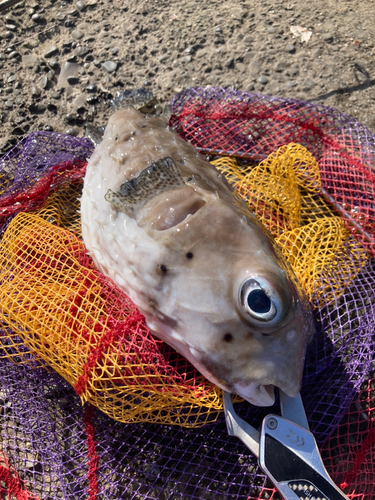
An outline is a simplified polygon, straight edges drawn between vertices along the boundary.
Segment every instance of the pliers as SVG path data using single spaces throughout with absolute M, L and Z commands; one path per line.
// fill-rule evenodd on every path
M 329 476 L 322 461 L 314 436 L 310 431 L 300 394 L 292 399 L 279 389 L 281 412 L 282 416 L 270 414 L 263 419 L 260 431 L 256 429 L 236 414 L 232 403 L 231 394 L 224 391 L 224 410 L 228 434 L 239 438 L 258 459 L 259 465 L 281 494 L 285 500 L 343 500 L 348 498 L 335 484 Z

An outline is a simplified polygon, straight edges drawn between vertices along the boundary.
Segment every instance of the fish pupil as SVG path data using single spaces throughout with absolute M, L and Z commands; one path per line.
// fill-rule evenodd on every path
M 260 314 L 264 314 L 270 311 L 271 307 L 271 301 L 264 291 L 260 289 L 255 289 L 250 292 L 247 298 L 247 302 L 250 309 L 256 313 Z

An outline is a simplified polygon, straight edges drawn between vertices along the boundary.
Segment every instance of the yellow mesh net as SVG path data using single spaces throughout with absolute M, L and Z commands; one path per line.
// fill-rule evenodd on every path
M 35 360 L 55 370 L 74 386 L 79 395 L 115 419 L 124 422 L 144 421 L 191 426 L 202 426 L 208 421 L 214 421 L 222 409 L 221 391 L 207 381 L 183 358 L 148 332 L 143 319 L 121 290 L 95 270 L 80 239 L 79 201 L 80 185 L 66 187 L 51 195 L 43 209 L 33 214 L 20 213 L 9 225 L 0 246 L 0 281 L 1 321 L 9 332 L 8 345 L 1 355 L 13 358 L 14 362 L 34 364 Z M 335 216 L 318 195 L 320 187 L 319 168 L 311 154 L 302 146 L 291 144 L 281 148 L 258 166 L 243 167 L 232 158 L 221 158 L 213 162 L 235 187 L 273 235 L 310 298 L 324 275 L 339 266 L 343 269 L 340 281 L 324 292 L 336 297 L 353 278 L 366 261 L 364 250 L 353 241 L 340 218 Z M 346 258 L 348 252 L 359 256 L 356 260 Z
M 244 168 L 233 158 L 220 158 L 212 162 L 216 168 L 224 174 L 274 237 L 284 255 L 291 265 L 300 283 L 311 300 L 317 285 L 319 283 L 319 296 L 325 295 L 326 300 L 339 296 L 360 270 L 367 262 L 365 250 L 350 234 L 340 217 L 335 215 L 318 194 L 321 189 L 319 165 L 305 147 L 292 143 L 281 147 L 258 165 Z M 327 281 L 325 287 L 320 285 L 323 278 L 339 268 L 340 272 L 333 289 L 331 283 Z

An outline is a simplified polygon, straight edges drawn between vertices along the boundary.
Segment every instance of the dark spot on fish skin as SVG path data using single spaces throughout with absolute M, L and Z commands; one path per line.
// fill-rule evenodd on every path
M 158 304 L 156 300 L 154 299 L 150 299 L 148 302 L 149 307 L 153 309 L 154 311 L 158 309 Z
M 142 125 L 141 128 L 146 128 L 148 126 L 146 125 Z
M 157 274 L 161 275 L 165 275 L 166 274 L 168 270 L 166 265 L 162 264 L 157 266 Z
M 188 259 L 192 259 L 193 257 L 193 253 L 192 252 L 188 252 L 186 255 L 186 256 Z
M 134 137 L 136 135 L 136 131 L 133 131 L 132 134 Z
M 118 136 L 115 136 L 115 141 L 119 140 L 118 139 Z
M 223 339 L 224 341 L 229 343 L 230 342 L 233 340 L 233 335 L 230 333 L 226 333 L 223 337 Z
M 187 182 L 191 182 L 193 179 L 193 177 L 189 177 L 187 180 Z

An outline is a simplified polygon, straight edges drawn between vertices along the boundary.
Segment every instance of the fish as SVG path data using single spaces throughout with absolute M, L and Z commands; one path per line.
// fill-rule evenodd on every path
M 83 241 L 97 268 L 116 283 L 129 297 L 144 316 L 150 331 L 188 359 L 204 377 L 226 391 L 237 394 L 255 406 L 271 406 L 275 400 L 275 386 L 293 398 L 299 393 L 307 347 L 315 331 L 312 311 L 305 295 L 292 270 L 269 233 L 246 204 L 212 165 L 173 130 L 163 118 L 144 115 L 133 107 L 128 106 L 117 111 L 110 117 L 101 142 L 88 162 L 80 207 Z

